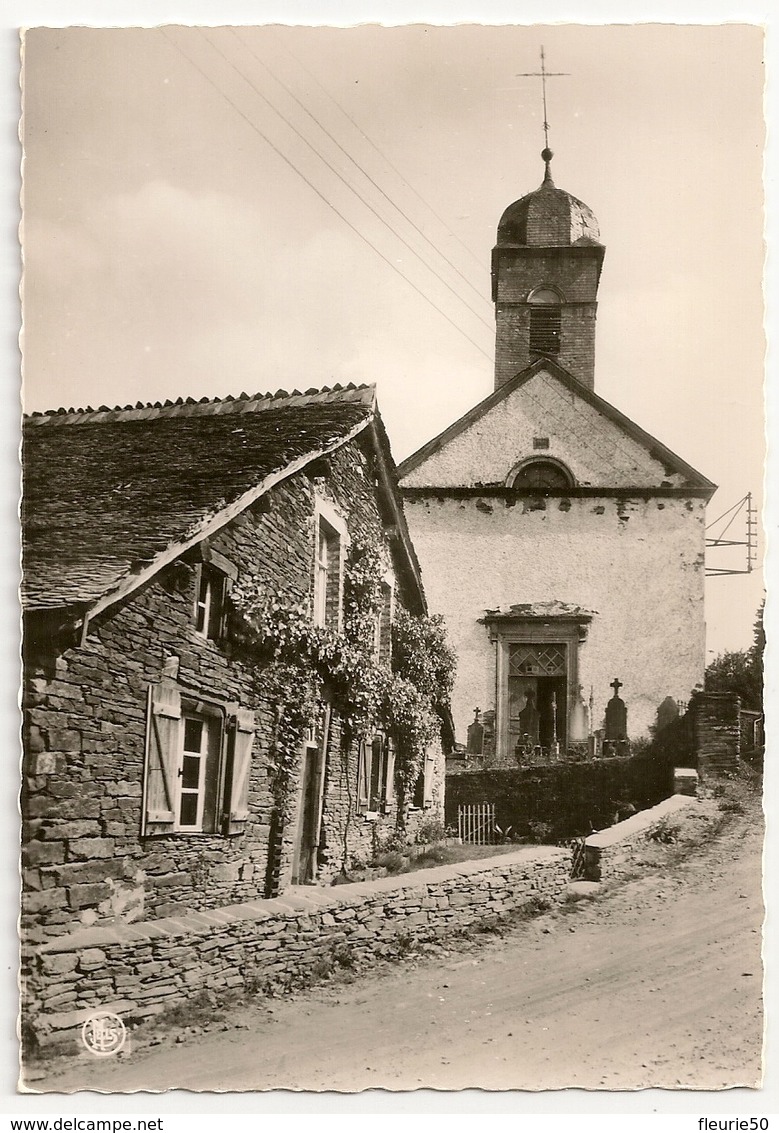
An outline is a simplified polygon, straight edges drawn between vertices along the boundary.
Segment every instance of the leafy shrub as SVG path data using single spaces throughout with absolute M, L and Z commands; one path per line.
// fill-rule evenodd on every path
M 416 942 L 413 934 L 406 932 L 401 932 L 396 937 L 394 943 L 395 950 L 398 957 L 403 957 L 415 952 Z
M 222 1021 L 227 1017 L 221 1009 L 229 1004 L 229 998 L 223 993 L 218 1001 L 214 991 L 204 989 L 197 992 L 185 1001 L 174 1005 L 161 1013 L 155 1020 L 159 1025 L 167 1027 L 183 1027 L 201 1024 L 207 1021 Z M 251 992 L 254 988 L 254 978 L 251 973 L 245 975 L 245 988 Z
M 402 853 L 408 844 L 407 839 L 403 831 L 393 828 L 380 828 L 378 826 L 374 828 L 373 843 L 373 859 L 376 864 L 382 864 L 378 862 L 379 856 L 389 853 Z
M 549 911 L 552 907 L 552 902 L 546 897 L 539 895 L 534 895 L 519 908 L 513 911 L 510 919 L 522 921 L 539 916 Z
M 389 874 L 398 874 L 404 871 L 407 867 L 408 863 L 406 857 L 398 851 L 391 850 L 377 855 L 376 859 L 376 864 L 386 869 Z
M 420 822 L 417 827 L 414 837 L 414 841 L 418 844 L 429 844 L 442 841 L 448 836 L 447 828 L 441 820 L 434 818 L 429 818 Z
M 447 862 L 449 855 L 446 847 L 441 847 L 433 846 L 420 855 L 416 858 L 416 864 L 423 867 L 428 865 L 433 866 Z
M 542 844 L 548 844 L 553 834 L 553 827 L 552 823 L 541 821 L 530 821 L 528 825 L 532 839 L 535 843 Z
M 646 839 L 662 844 L 673 844 L 678 841 L 681 831 L 681 825 L 679 821 L 671 820 L 667 818 L 663 818 L 656 823 L 647 830 L 646 835 Z

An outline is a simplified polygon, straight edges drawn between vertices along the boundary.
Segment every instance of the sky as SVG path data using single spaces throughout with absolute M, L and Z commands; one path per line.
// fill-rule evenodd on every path
M 708 509 L 712 521 L 751 491 L 760 507 L 763 473 L 763 81 L 761 28 L 738 23 L 718 25 L 295 27 L 32 28 L 24 44 L 24 408 L 28 410 L 298 389 L 338 382 L 374 382 L 396 460 L 403 459 L 493 389 L 494 320 L 488 266 L 501 212 L 542 181 L 543 114 L 538 69 L 541 44 L 551 72 L 547 92 L 554 181 L 593 208 L 606 249 L 597 321 L 595 390 L 720 486 Z M 753 574 L 713 578 L 707 582 L 708 655 L 748 646 L 763 584 L 761 537 Z M 711 566 L 745 566 L 745 550 L 709 552 Z M 744 538 L 743 513 L 727 537 Z

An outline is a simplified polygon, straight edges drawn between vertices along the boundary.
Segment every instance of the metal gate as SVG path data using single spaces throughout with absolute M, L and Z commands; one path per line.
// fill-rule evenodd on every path
M 480 804 L 461 804 L 458 808 L 458 832 L 460 839 L 463 843 L 482 845 L 495 844 L 495 803 L 482 803 Z

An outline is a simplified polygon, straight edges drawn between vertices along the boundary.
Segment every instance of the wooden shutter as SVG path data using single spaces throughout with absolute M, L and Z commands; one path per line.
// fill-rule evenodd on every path
M 358 809 L 364 811 L 369 809 L 370 777 L 371 766 L 370 755 L 370 747 L 362 737 L 359 742 L 358 755 L 357 800 Z
M 229 638 L 230 634 L 229 613 L 229 598 L 233 585 L 233 578 L 226 574 L 223 580 L 219 623 L 217 635 L 217 640 L 221 643 L 226 642 Z
M 432 804 L 433 798 L 433 788 L 435 764 L 435 756 L 428 752 L 425 757 L 424 768 L 424 783 L 423 806 L 426 807 Z
M 384 799 L 385 807 L 389 807 L 395 799 L 395 786 L 394 782 L 395 770 L 395 752 L 394 743 L 392 739 L 388 737 L 386 741 L 386 774 L 384 786 Z
M 320 846 L 322 830 L 322 822 L 325 784 L 328 762 L 328 748 L 330 740 L 330 730 L 332 714 L 331 704 L 325 703 L 321 718 L 321 733 L 319 745 L 319 775 L 318 779 L 315 818 L 315 826 L 313 842 L 316 847 Z
M 249 815 L 248 798 L 252 753 L 255 733 L 255 712 L 238 707 L 230 720 L 232 754 L 229 787 L 229 816 L 227 834 L 235 834 L 243 832 Z
M 178 767 L 181 712 L 181 695 L 177 685 L 164 679 L 159 685 L 150 686 L 145 773 L 144 806 L 142 817 L 142 836 L 171 833 L 175 827 L 175 811 L 178 795 Z

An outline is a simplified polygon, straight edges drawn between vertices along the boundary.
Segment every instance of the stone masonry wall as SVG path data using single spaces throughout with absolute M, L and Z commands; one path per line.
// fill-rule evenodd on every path
M 697 758 L 697 768 L 702 782 L 711 777 L 736 770 L 739 761 L 741 736 L 740 723 L 740 699 L 737 694 L 696 692 L 691 699 L 689 709 L 692 719 L 693 743 Z
M 193 628 L 194 575 L 177 564 L 127 601 L 94 620 L 84 644 L 56 648 L 46 636 L 27 635 L 24 716 L 24 769 L 23 938 L 28 946 L 81 926 L 167 916 L 263 896 L 272 805 L 268 753 L 275 719 L 252 666 L 233 649 L 198 635 Z M 228 836 L 201 833 L 140 838 L 148 687 L 159 683 L 168 657 L 179 657 L 178 683 L 192 695 L 237 702 L 255 711 L 257 724 L 250 776 L 249 817 L 243 833 Z M 310 598 L 313 574 L 313 487 L 342 507 L 351 535 L 383 542 L 370 458 L 356 442 L 330 457 L 330 476 L 314 484 L 302 473 L 274 488 L 265 499 L 242 514 L 212 540 L 212 546 L 238 568 L 240 585 L 263 582 L 305 602 Z M 355 791 L 358 756 L 341 757 L 337 719 L 333 731 L 326 783 L 327 839 L 333 850 L 331 873 L 340 866 L 347 812 Z M 353 819 L 347 842 L 362 854 L 372 835 L 372 824 Z M 286 862 L 291 852 L 292 824 L 285 841 Z
M 24 1026 L 44 1046 L 76 1029 L 92 1009 L 103 1008 L 117 1012 L 129 1023 L 188 999 L 200 990 L 263 989 L 314 979 L 331 963 L 335 950 L 347 950 L 353 967 L 369 966 L 376 957 L 389 956 L 413 942 L 431 941 L 476 922 L 502 917 L 541 899 L 555 900 L 568 882 L 570 864 L 567 850 L 534 846 L 496 857 L 425 870 L 413 874 L 327 889 L 297 888 L 283 897 L 129 925 L 89 928 L 48 942 L 39 949 L 29 977 Z
M 537 357 L 529 352 L 530 307 L 526 304 L 529 294 L 538 287 L 553 287 L 562 292 L 560 350 L 555 359 L 588 388 L 593 389 L 594 374 L 598 271 L 598 257 L 596 252 L 565 249 L 551 249 L 531 254 L 525 249 L 517 250 L 496 248 L 499 269 L 496 308 L 496 336 L 495 389 L 502 385 L 531 363 Z

